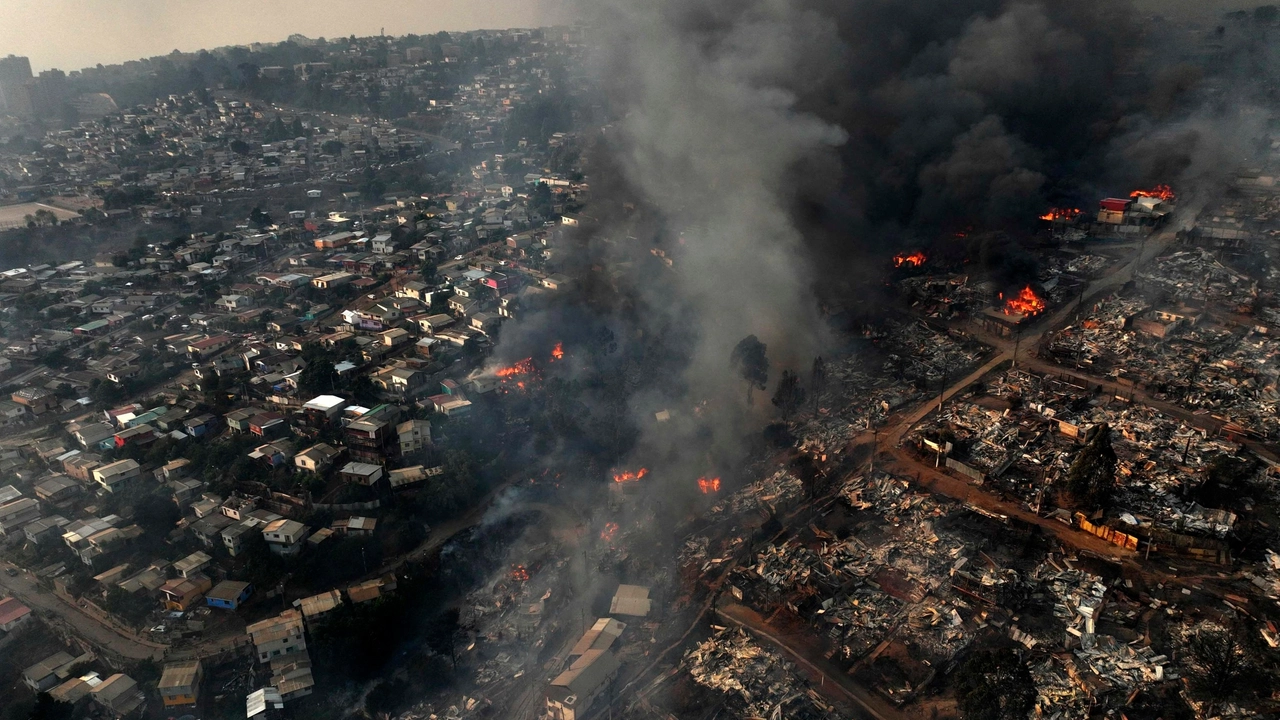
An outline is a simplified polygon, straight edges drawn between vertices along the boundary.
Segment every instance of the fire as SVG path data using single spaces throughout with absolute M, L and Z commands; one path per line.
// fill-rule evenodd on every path
M 499 368 L 495 374 L 500 378 L 510 378 L 530 374 L 534 371 L 532 358 L 525 358 L 510 366 Z
M 551 361 L 554 362 L 560 360 L 564 358 L 564 352 L 562 344 L 563 343 L 557 342 L 552 351 L 551 356 Z
M 1021 290 L 1016 296 L 1006 299 L 1002 312 L 1007 315 L 1015 315 L 1034 316 L 1043 312 L 1046 308 L 1045 302 L 1035 294 L 1029 284 Z
M 1158 185 L 1151 189 L 1147 190 L 1140 189 L 1133 191 L 1129 196 L 1133 198 L 1146 197 L 1157 198 L 1163 201 L 1172 201 L 1176 199 L 1176 195 L 1168 185 Z
M 893 260 L 895 267 L 901 267 L 905 266 L 912 267 L 920 267 L 926 262 L 927 258 L 925 254 L 919 251 L 914 251 L 910 253 L 900 253 L 896 255 Z
M 1075 221 L 1083 212 L 1077 208 L 1052 208 L 1049 212 L 1039 218 L 1046 221 Z
M 612 543 L 619 529 L 619 524 L 612 522 L 607 522 L 600 534 L 601 540 L 602 540 L 608 543 Z
M 530 579 L 530 575 L 526 567 L 522 565 L 514 565 L 508 576 L 513 580 L 520 582 L 525 582 Z
M 638 481 L 639 480 L 648 474 L 647 468 L 641 468 L 636 472 L 627 471 L 613 475 L 613 481 L 616 483 L 622 483 Z
M 702 477 L 697 480 L 698 487 L 703 494 L 708 494 L 720 491 L 721 481 L 719 477 L 710 478 Z

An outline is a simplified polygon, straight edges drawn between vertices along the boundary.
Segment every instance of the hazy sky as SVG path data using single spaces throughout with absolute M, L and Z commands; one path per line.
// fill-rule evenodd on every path
M 528 27 L 547 23 L 557 0 L 0 0 L 0 56 L 12 54 L 29 56 L 34 71 L 56 67 L 69 70 L 168 53 L 175 49 L 190 51 L 224 45 L 283 40 L 292 33 L 330 37 L 377 34 L 384 27 L 388 35 L 488 28 Z

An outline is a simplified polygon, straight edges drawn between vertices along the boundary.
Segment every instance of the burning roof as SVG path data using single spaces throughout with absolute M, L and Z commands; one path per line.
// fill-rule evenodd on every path
M 1041 314 L 1047 307 L 1043 299 L 1038 296 L 1028 284 L 1016 295 L 1006 299 L 1001 311 L 1006 315 L 1019 315 L 1031 317 Z M 1000 298 L 1004 299 L 1003 293 Z
M 908 253 L 899 253 L 893 258 L 894 267 L 921 267 L 927 260 L 926 255 L 920 251 L 915 251 Z

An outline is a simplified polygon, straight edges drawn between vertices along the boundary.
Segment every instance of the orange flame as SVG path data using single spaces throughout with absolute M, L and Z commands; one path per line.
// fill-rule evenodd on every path
M 721 481 L 719 477 L 710 478 L 702 477 L 697 480 L 700 491 L 704 494 L 719 492 L 721 485 Z
M 508 576 L 513 580 L 520 582 L 527 582 L 530 578 L 530 574 L 524 565 L 514 565 Z
M 912 267 L 920 267 L 926 262 L 927 258 L 925 254 L 919 251 L 914 251 L 910 253 L 899 253 L 893 258 L 894 267 L 901 267 L 905 266 Z
M 1021 290 L 1018 295 L 1006 300 L 1002 312 L 1007 315 L 1015 315 L 1034 316 L 1043 312 L 1047 307 L 1044 301 L 1036 295 L 1029 284 Z
M 606 542 L 612 543 L 619 529 L 618 524 L 613 522 L 607 522 L 600 534 L 601 539 Z
M 496 375 L 500 378 L 509 378 L 523 375 L 527 375 L 533 372 L 532 358 L 525 358 L 510 366 L 500 368 L 496 371 Z
M 1172 201 L 1176 199 L 1176 195 L 1169 186 L 1162 184 L 1148 190 L 1141 189 L 1133 191 L 1129 196 L 1133 198 L 1146 197 L 1157 198 L 1163 201 Z
M 1047 213 L 1040 216 L 1040 220 L 1051 221 L 1074 221 L 1082 214 L 1082 210 L 1075 208 L 1053 208 Z
M 616 483 L 622 483 L 638 481 L 639 480 L 648 474 L 647 468 L 640 468 L 639 470 L 634 472 L 628 471 L 613 475 L 613 481 Z
M 564 351 L 561 343 L 557 342 L 552 351 L 551 356 L 551 361 L 554 362 L 563 359 L 564 355 Z

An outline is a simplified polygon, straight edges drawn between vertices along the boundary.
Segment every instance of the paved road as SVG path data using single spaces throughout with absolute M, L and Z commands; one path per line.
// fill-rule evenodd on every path
M 96 619 L 74 605 L 40 588 L 29 573 L 24 572 L 13 578 L 5 572 L 0 572 L 0 586 L 26 605 L 43 615 L 52 614 L 71 628 L 80 636 L 93 644 L 124 657 L 137 660 L 150 658 L 159 659 L 163 657 L 166 646 L 128 636 Z M 5 569 L 13 566 L 4 563 Z

